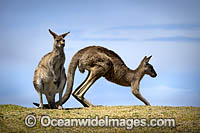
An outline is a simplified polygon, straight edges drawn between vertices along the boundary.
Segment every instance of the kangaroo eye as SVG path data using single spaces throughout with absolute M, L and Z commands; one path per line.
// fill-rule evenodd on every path
M 59 41 L 60 40 L 56 40 L 57 44 Z

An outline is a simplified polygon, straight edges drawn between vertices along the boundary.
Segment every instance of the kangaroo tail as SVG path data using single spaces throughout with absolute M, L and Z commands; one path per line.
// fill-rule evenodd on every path
M 72 90 L 74 82 L 74 78 L 76 69 L 78 65 L 79 61 L 80 54 L 78 53 L 74 55 L 70 63 L 68 68 L 67 79 L 67 86 L 66 91 L 63 97 L 62 98 L 62 104 L 64 104 L 69 98 L 72 92 Z M 56 105 L 58 103 L 57 101 Z
M 36 103 L 33 102 L 34 105 L 38 107 L 40 106 L 38 105 L 40 104 Z

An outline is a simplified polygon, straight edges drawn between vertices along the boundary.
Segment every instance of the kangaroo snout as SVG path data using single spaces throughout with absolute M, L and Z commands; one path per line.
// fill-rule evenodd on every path
M 58 45 L 61 47 L 65 47 L 65 43 L 62 43 Z
M 150 76 L 153 78 L 155 78 L 157 75 L 156 71 L 153 69 L 152 68 Z
M 56 45 L 59 47 L 65 47 L 65 42 L 63 41 L 61 42 L 60 42 Z
M 155 78 L 156 76 L 157 78 L 157 73 L 155 73 L 157 72 L 153 73 L 151 77 Z

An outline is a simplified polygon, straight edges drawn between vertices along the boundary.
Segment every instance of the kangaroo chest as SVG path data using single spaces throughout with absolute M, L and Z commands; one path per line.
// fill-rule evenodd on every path
M 65 55 L 63 54 L 54 54 L 50 60 L 51 64 L 50 62 L 51 66 L 52 68 L 53 66 L 53 70 L 56 76 L 57 74 L 58 78 L 61 74 L 62 70 L 64 66 L 65 59 Z
M 59 56 L 55 56 L 53 63 L 54 69 L 55 70 L 61 69 L 59 68 L 64 65 L 65 59 L 65 57 L 63 56 L 57 55 Z

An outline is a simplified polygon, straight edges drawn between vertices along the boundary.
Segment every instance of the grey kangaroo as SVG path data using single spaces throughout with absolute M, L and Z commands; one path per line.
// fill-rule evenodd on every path
M 39 63 L 34 73 L 34 75 L 33 84 L 35 88 L 39 95 L 40 101 L 39 108 L 44 108 L 42 96 L 42 94 L 45 94 L 46 97 L 48 102 L 48 108 L 55 108 L 62 109 L 62 95 L 63 91 L 66 81 L 66 77 L 64 65 L 65 61 L 65 57 L 64 50 L 65 42 L 64 37 L 70 33 L 70 32 L 64 33 L 66 34 L 58 35 L 49 29 L 50 34 L 52 35 L 54 39 L 53 50 L 49 53 L 44 56 Z M 57 105 L 55 103 L 55 97 L 56 93 L 59 93 L 59 101 Z
M 139 99 L 147 105 L 151 105 L 150 104 L 141 94 L 139 89 L 139 85 L 141 80 L 145 74 L 149 75 L 152 77 L 156 77 L 157 75 L 153 67 L 149 62 L 149 61 L 152 56 L 148 57 L 145 56 L 143 60 L 141 62 L 137 69 L 133 70 L 127 67 L 121 58 L 114 52 L 105 48 L 98 46 L 89 46 L 79 51 L 73 56 L 71 61 L 69 65 L 67 76 L 68 80 L 67 81 L 67 88 L 65 93 L 62 99 L 62 104 L 64 104 L 69 98 L 72 91 L 72 89 L 74 81 L 75 71 L 78 66 L 80 72 L 83 74 L 85 70 L 88 70 L 88 75 L 84 82 L 76 89 L 75 90 L 72 94 L 84 107 L 89 107 L 93 106 L 91 103 L 84 98 L 84 95 L 92 84 L 101 77 L 105 77 L 108 81 L 118 84 L 122 86 L 131 86 L 132 90 L 132 93 Z

